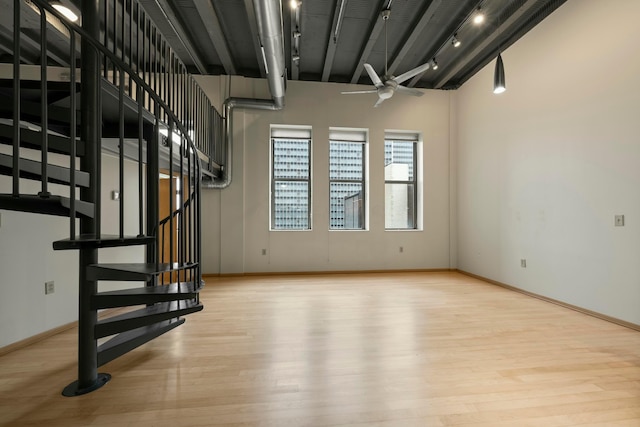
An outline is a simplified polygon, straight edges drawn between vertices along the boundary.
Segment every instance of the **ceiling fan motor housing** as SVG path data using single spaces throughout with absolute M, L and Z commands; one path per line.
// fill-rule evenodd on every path
M 392 98 L 391 97 L 395 91 L 395 87 L 389 85 L 385 85 L 379 88 L 378 90 L 378 94 L 379 98 L 384 99 Z

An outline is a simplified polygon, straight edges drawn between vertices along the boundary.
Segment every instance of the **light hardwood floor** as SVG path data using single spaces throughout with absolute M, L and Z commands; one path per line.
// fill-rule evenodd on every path
M 401 273 L 231 278 L 210 279 L 202 295 L 205 311 L 187 317 L 186 324 L 100 369 L 113 375 L 111 382 L 94 393 L 72 399 L 60 396 L 61 389 L 76 377 L 75 328 L 0 358 L 0 425 L 121 426 L 324 426 L 347 425 L 407 426 L 640 426 L 640 333 L 456 273 Z

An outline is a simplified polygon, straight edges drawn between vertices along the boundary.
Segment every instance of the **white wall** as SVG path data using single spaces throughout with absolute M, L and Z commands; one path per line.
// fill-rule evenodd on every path
M 438 269 L 450 267 L 449 229 L 450 175 L 450 92 L 429 91 L 421 98 L 407 97 L 398 94 L 378 108 L 373 108 L 376 95 L 351 96 L 341 95 L 340 91 L 357 87 L 338 84 L 289 81 L 285 109 L 277 112 L 248 110 L 236 111 L 234 131 L 235 138 L 233 182 L 227 190 L 204 190 L 204 273 L 221 273 L 417 269 Z M 271 124 L 312 125 L 312 211 L 313 231 L 269 231 L 269 134 Z M 330 127 L 346 127 L 365 128 L 369 130 L 369 231 L 329 231 L 328 184 L 328 133 Z M 424 192 L 423 231 L 384 231 L 384 133 L 385 129 L 403 129 L 420 132 L 423 136 Z M 270 98 L 264 80 L 232 78 L 231 95 L 236 97 Z M 228 95 L 226 78 L 202 77 L 200 83 L 217 105 Z M 262 256 L 262 249 L 267 249 L 267 255 Z
M 640 121 L 638 115 L 640 103 L 640 57 L 638 53 L 640 2 L 633 0 L 574 0 L 566 3 L 503 54 L 508 90 L 500 96 L 492 95 L 493 62 L 457 91 L 455 103 L 458 125 L 458 151 L 457 261 L 459 269 L 640 325 L 640 190 Z M 614 214 L 625 214 L 625 227 L 614 227 Z M 520 259 L 527 259 L 527 268 L 520 268 Z
M 10 344 L 77 320 L 78 308 L 78 251 L 54 251 L 52 247 L 53 241 L 69 238 L 69 218 L 0 210 L 0 348 Z M 110 192 L 116 180 L 118 159 L 105 154 L 103 158 L 102 204 L 103 208 L 103 234 L 118 233 L 118 204 L 110 199 Z M 143 262 L 143 249 L 139 247 L 102 249 L 99 254 L 99 262 Z M 128 184 L 125 191 L 130 195 L 137 193 L 137 169 L 132 163 L 126 162 L 126 175 L 136 177 L 124 181 Z M 125 233 L 137 235 L 137 207 L 128 206 Z M 38 193 L 40 182 L 21 180 L 21 193 Z M 0 193 L 11 193 L 11 177 L 0 176 Z M 133 286 L 125 283 L 100 283 L 101 290 L 106 290 Z M 50 185 L 50 191 L 54 194 L 68 195 L 68 186 Z M 48 295 L 43 292 L 45 281 L 55 281 L 55 293 Z M 63 156 L 50 155 L 54 163 L 65 165 L 66 160 Z M 10 152 L 8 147 L 0 146 L 1 152 Z M 25 157 L 34 157 L 28 155 L 30 150 L 23 150 Z

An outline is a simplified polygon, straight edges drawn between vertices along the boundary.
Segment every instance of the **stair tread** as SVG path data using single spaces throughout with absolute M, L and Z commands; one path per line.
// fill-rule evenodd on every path
M 20 157 L 20 177 L 33 180 L 41 180 L 41 162 Z M 70 169 L 63 166 L 49 164 L 47 170 L 49 177 L 48 181 L 57 184 L 66 185 L 70 185 Z M 13 168 L 13 155 L 0 154 L 0 174 L 11 175 Z M 89 174 L 83 171 L 76 170 L 76 186 L 88 188 L 90 184 L 90 178 Z
M 57 195 L 51 195 L 47 197 L 42 197 L 38 195 L 28 195 L 22 194 L 16 197 L 11 194 L 0 194 L 0 209 L 2 209 L 60 216 L 70 216 L 70 199 L 66 197 Z M 94 216 L 94 206 L 92 203 L 76 200 L 76 215 L 91 218 Z
M 121 239 L 119 235 L 105 235 L 97 236 L 93 234 L 82 234 L 73 239 L 65 239 L 54 242 L 52 247 L 56 250 L 90 248 L 102 248 L 111 247 L 130 246 L 147 244 L 155 242 L 155 237 L 151 236 L 125 236 Z
M 96 294 L 96 296 L 117 296 L 140 295 L 153 295 L 176 294 L 190 294 L 197 293 L 199 289 L 194 282 L 179 282 L 177 283 L 172 283 L 167 285 L 149 286 L 103 292 Z
M 157 323 L 169 319 L 179 317 L 199 311 L 203 310 L 203 305 L 195 299 L 183 300 L 157 303 L 146 307 L 97 321 L 94 331 L 95 338 L 100 338 L 109 336 Z
M 118 315 L 114 316 L 98 321 L 97 325 L 105 325 L 126 320 L 143 318 L 163 313 L 177 312 L 185 310 L 189 310 L 200 307 L 203 307 L 202 304 L 194 300 L 190 300 L 186 301 L 174 301 L 158 303 L 136 310 L 131 311 Z M 173 317 L 179 317 L 178 313 Z
M 87 267 L 87 279 L 97 281 L 101 280 L 124 281 L 146 281 L 161 273 L 185 271 L 197 267 L 198 263 L 186 263 L 182 264 L 178 263 L 117 263 L 115 264 L 92 264 Z
M 195 298 L 203 285 L 198 286 L 193 282 L 181 282 L 165 285 L 151 286 L 147 286 L 136 288 L 110 291 L 97 293 L 92 299 L 92 308 L 97 309 L 131 306 L 145 304 L 150 304 L 171 301 Z
M 20 132 L 21 136 L 20 146 L 37 149 L 42 146 L 42 135 L 39 129 L 32 129 L 21 126 Z M 65 136 L 51 133 L 48 136 L 49 151 L 62 154 L 69 154 L 70 148 L 69 138 Z M 0 143 L 5 144 L 11 144 L 13 140 L 13 124 L 0 123 Z M 78 139 L 76 150 L 77 156 L 84 156 L 84 143 Z
M 171 330 L 184 323 L 185 319 L 172 318 L 161 322 L 120 333 L 99 346 L 98 347 L 98 366 L 101 366 L 118 357 L 134 349 Z
M 89 265 L 89 269 L 110 270 L 135 273 L 153 275 L 173 271 L 189 269 L 198 265 L 195 263 L 186 263 L 182 264 L 178 263 L 103 263 L 99 264 L 95 264 Z

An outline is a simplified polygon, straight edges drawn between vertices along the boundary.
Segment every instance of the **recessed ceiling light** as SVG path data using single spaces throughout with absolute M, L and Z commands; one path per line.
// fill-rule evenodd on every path
M 66 6 L 59 2 L 52 2 L 51 5 L 59 12 L 69 20 L 69 21 L 74 22 L 78 21 L 79 17 L 70 9 Z

